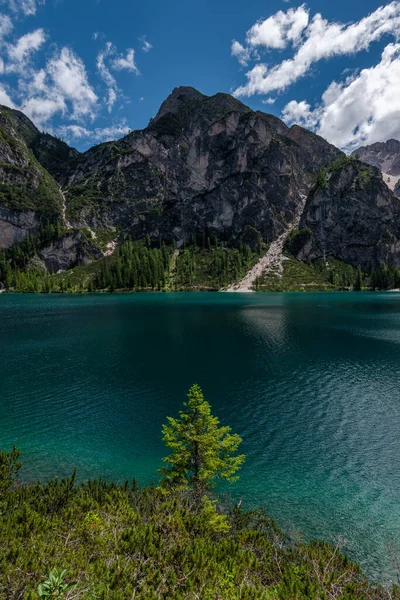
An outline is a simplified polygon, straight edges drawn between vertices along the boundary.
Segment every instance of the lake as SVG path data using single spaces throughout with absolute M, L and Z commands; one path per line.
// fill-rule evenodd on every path
M 161 440 L 161 426 L 167 415 L 176 416 L 191 383 L 199 382 L 216 415 L 243 437 L 242 449 L 248 455 L 239 482 L 229 487 L 229 493 L 249 507 L 264 505 L 283 527 L 300 529 L 306 536 L 331 540 L 345 537 L 344 548 L 374 578 L 387 581 L 392 577 L 388 544 L 400 540 L 400 293 L 240 294 L 206 293 L 107 295 L 0 295 L 0 446 L 4 449 L 16 444 L 23 451 L 23 480 L 69 475 L 76 466 L 79 478 L 102 477 L 121 481 L 135 477 L 142 483 L 157 481 L 157 470 L 166 451 Z

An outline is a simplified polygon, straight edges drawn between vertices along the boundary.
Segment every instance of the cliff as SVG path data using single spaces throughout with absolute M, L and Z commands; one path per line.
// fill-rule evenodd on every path
M 335 258 L 370 269 L 384 260 L 392 265 L 400 265 L 398 220 L 399 202 L 387 185 L 378 170 L 356 159 L 347 159 L 343 153 L 320 137 L 296 125 L 289 128 L 275 116 L 252 110 L 226 93 L 207 97 L 191 87 L 180 87 L 173 91 L 144 130 L 136 131 L 117 141 L 98 145 L 81 154 L 53 136 L 41 133 L 21 112 L 0 107 L 0 247 L 6 249 L 38 233 L 44 223 L 57 223 L 57 234 L 50 244 L 39 243 L 38 253 L 49 270 L 61 270 L 99 258 L 106 252 L 96 242 L 97 237 L 118 241 L 147 238 L 154 245 L 164 242 L 181 249 L 189 239 L 216 239 L 218 244 L 270 243 L 287 235 L 291 228 L 308 229 L 311 233 L 295 256 L 308 262 L 323 257 Z M 400 143 L 387 143 L 387 151 L 394 152 Z M 371 157 L 371 151 L 365 150 L 363 158 Z M 392 159 L 391 171 L 398 163 Z M 84 229 L 92 235 L 81 236 Z

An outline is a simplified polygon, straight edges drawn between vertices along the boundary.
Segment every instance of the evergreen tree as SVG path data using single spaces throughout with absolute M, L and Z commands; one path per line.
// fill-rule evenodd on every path
M 357 272 L 355 284 L 353 289 L 356 291 L 361 291 L 362 289 L 362 283 L 363 281 L 361 269 L 362 268 L 358 267 Z
M 163 482 L 191 488 L 197 497 L 209 489 L 219 479 L 233 481 L 237 479 L 236 473 L 245 459 L 245 455 L 237 455 L 236 452 L 242 440 L 239 435 L 230 433 L 231 427 L 220 427 L 218 418 L 211 415 L 211 409 L 209 403 L 205 400 L 200 386 L 195 384 L 190 389 L 188 395 L 188 402 L 184 403 L 185 410 L 180 411 L 180 419 L 168 418 L 168 424 L 164 425 L 162 430 L 163 440 L 172 451 L 170 455 L 163 459 L 168 465 L 160 470 L 163 477 Z

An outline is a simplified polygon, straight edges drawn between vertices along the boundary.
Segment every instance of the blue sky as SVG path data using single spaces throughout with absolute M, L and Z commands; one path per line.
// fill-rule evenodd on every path
M 0 102 L 22 109 L 41 129 L 53 132 L 81 150 L 101 141 L 119 137 L 131 130 L 145 127 L 164 99 L 175 86 L 190 85 L 209 95 L 222 91 L 234 94 L 251 107 L 278 115 L 289 124 L 297 122 L 316 131 L 337 145 L 349 150 L 359 145 L 400 136 L 400 46 L 397 42 L 400 34 L 400 0 L 384 4 L 370 0 L 324 2 L 317 0 L 304 3 L 291 1 L 193 0 L 165 2 L 158 0 L 142 2 L 119 0 L 0 0 Z

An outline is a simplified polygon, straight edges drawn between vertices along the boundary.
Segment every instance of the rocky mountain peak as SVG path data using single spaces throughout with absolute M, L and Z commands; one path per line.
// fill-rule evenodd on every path
M 379 168 L 384 173 L 395 176 L 400 175 L 400 141 L 395 139 L 390 139 L 385 142 L 379 142 L 359 148 L 352 153 L 353 156 L 358 155 L 362 161 Z
M 379 169 L 382 173 L 383 179 L 387 186 L 394 192 L 396 196 L 400 197 L 400 141 L 392 138 L 384 142 L 379 142 L 359 148 L 352 153 L 352 156 L 357 156 L 364 162 Z
M 168 113 L 174 114 L 178 113 L 183 106 L 188 105 L 198 104 L 207 97 L 197 90 L 189 86 L 181 86 L 174 89 L 172 92 L 161 105 L 159 110 L 156 115 L 150 122 L 155 123 Z

